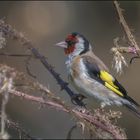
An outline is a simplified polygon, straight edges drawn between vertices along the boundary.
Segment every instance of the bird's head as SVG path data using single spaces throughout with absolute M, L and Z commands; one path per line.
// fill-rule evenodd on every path
M 66 55 L 74 55 L 72 56 L 80 55 L 84 53 L 85 53 L 91 49 L 91 47 L 87 39 L 82 35 L 78 33 L 75 32 L 70 34 L 66 37 L 65 41 L 60 42 L 55 45 L 63 48 L 64 48 L 64 51 Z

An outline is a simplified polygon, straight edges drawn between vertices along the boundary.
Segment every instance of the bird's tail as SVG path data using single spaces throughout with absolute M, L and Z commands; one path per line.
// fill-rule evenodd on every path
M 128 102 L 124 103 L 127 108 L 132 112 L 140 119 L 140 105 L 130 97 L 128 95 L 126 98 Z

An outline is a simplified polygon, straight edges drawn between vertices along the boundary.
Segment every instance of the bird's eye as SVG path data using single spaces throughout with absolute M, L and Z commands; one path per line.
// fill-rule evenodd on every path
M 69 44 L 70 42 L 70 40 L 65 40 L 65 42 Z
M 76 43 L 76 41 L 74 40 L 66 40 L 66 42 L 68 45 L 72 45 Z

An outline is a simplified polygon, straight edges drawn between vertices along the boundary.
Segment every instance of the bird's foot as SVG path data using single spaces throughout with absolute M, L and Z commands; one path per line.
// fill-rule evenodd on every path
M 74 101 L 79 100 L 80 102 L 83 101 L 84 98 L 87 98 L 83 95 L 81 94 L 76 94 L 71 97 L 71 101 L 74 105 L 75 104 L 77 103 Z

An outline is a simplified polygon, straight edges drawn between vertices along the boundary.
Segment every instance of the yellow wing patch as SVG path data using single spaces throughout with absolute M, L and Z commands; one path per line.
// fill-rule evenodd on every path
M 105 86 L 114 92 L 121 96 L 123 96 L 123 94 L 118 90 L 109 84 L 110 83 L 105 82 Z
M 112 75 L 105 71 L 100 71 L 100 78 L 105 82 L 105 86 L 120 96 L 123 96 L 123 92 L 122 94 L 118 89 L 119 89 L 114 83 L 115 80 Z

